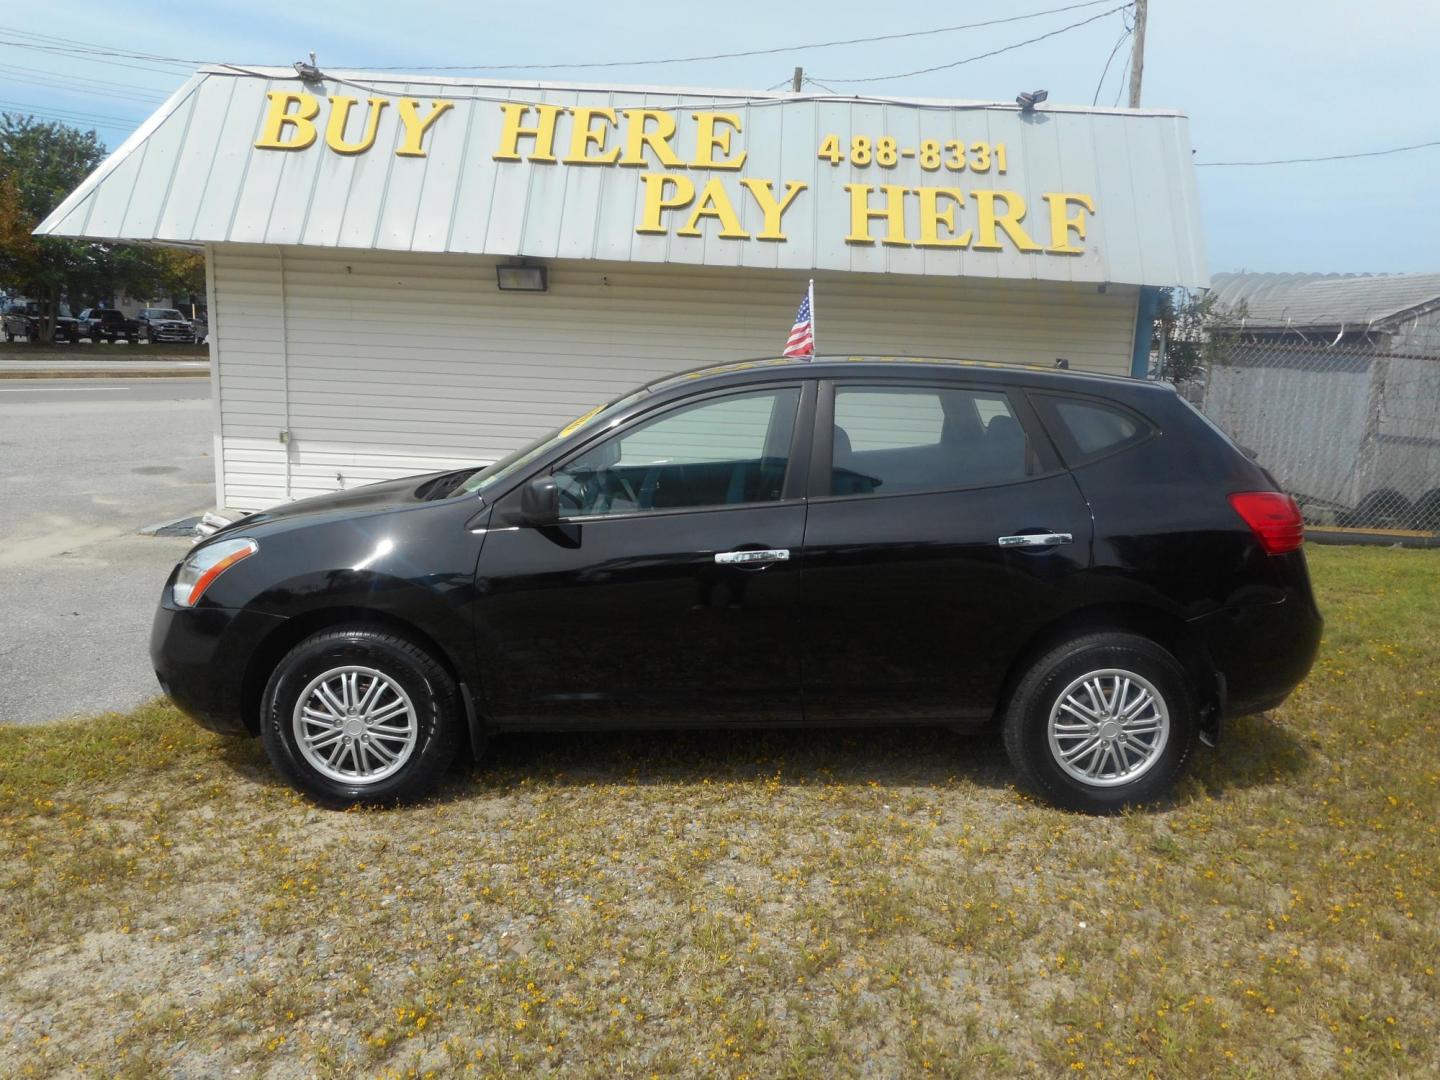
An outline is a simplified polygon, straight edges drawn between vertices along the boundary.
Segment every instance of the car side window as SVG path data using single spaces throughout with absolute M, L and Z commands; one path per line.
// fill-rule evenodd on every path
M 1088 456 L 1132 439 L 1140 429 L 1133 417 L 1094 403 L 1071 400 L 1056 401 L 1056 411 L 1079 449 Z
M 561 518 L 762 503 L 781 499 L 800 396 L 797 386 L 729 395 L 679 407 L 596 444 L 557 469 L 554 474 L 560 492 Z
M 1027 436 L 1004 391 L 941 387 L 886 387 L 838 386 L 835 392 L 831 495 L 884 494 L 995 484 L 1022 480 L 1036 471 Z
M 1042 420 L 1055 438 L 1068 465 L 1072 466 L 1141 442 L 1153 433 L 1153 428 L 1139 415 L 1119 405 L 1088 398 L 1045 393 L 1031 396 Z

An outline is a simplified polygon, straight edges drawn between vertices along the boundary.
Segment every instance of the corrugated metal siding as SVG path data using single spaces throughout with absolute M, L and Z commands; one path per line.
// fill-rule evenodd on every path
M 41 225 L 41 233 L 187 243 L 231 242 L 640 262 L 1204 287 L 1208 282 L 1187 119 L 1175 113 L 1052 107 L 1026 117 L 1012 105 L 843 99 L 780 94 L 515 85 L 354 73 L 321 86 L 302 86 L 292 73 L 261 69 L 269 78 L 211 69 L 178 94 Z M 676 153 L 687 162 L 695 157 L 696 129 L 690 111 L 720 109 L 741 118 L 734 148 L 748 154 L 742 172 L 671 169 L 665 174 L 694 182 L 697 192 L 713 177 L 724 179 L 746 231 L 759 231 L 761 211 L 739 186 L 739 176 L 809 185 L 784 219 L 786 242 L 722 240 L 712 219 L 696 238 L 677 235 L 681 214 L 664 235 L 637 233 L 646 169 L 498 161 L 503 101 L 669 109 L 677 120 Z M 958 187 L 967 193 L 958 228 L 974 223 L 975 188 L 1019 191 L 1030 207 L 1025 226 L 1041 245 L 1050 242 L 1045 192 L 1080 192 L 1096 200 L 1082 255 L 994 252 L 848 243 L 851 184 Z M 372 85 L 381 96 L 452 100 L 454 106 L 426 134 L 424 157 L 396 157 L 401 128 L 395 107 L 381 111 L 376 142 L 369 151 L 347 157 L 327 149 L 323 136 L 299 152 L 255 149 L 269 90 L 364 97 Z M 922 169 L 916 152 L 922 140 L 1005 143 L 1008 173 Z M 821 139 L 834 133 L 848 149 L 852 136 L 891 137 L 914 154 L 890 167 L 835 165 L 816 156 Z M 918 199 L 909 198 L 907 233 L 918 235 Z M 571 118 L 562 120 L 556 153 L 565 155 Z
M 1428 308 L 1440 302 L 1440 274 L 1217 273 L 1210 279 L 1216 306 L 1236 314 L 1243 308 L 1246 328 L 1275 327 L 1344 327 L 1360 331 L 1375 323 L 1387 322 L 1396 316 L 1413 309 Z
M 496 459 L 547 430 L 655 376 L 708 363 L 776 354 L 806 283 L 798 274 L 563 261 L 552 262 L 549 293 L 500 293 L 490 258 L 221 245 L 214 249 L 214 319 L 226 505 L 244 509 L 416 472 Z M 835 274 L 816 278 L 819 347 L 823 353 L 961 356 L 1003 362 L 1049 363 L 1063 355 L 1077 368 L 1123 373 L 1127 370 L 1139 290 L 1115 285 L 1102 294 L 1093 286 Z

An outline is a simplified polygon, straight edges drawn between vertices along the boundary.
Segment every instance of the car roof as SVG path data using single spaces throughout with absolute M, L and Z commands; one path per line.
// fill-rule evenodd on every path
M 787 378 L 901 377 L 919 374 L 942 374 L 948 378 L 963 377 L 969 380 L 1018 384 L 1037 389 L 1070 389 L 1106 395 L 1116 390 L 1169 389 L 1167 384 L 1150 383 L 1133 377 L 1056 368 L 1048 366 L 957 358 L 892 356 L 835 356 L 809 358 L 769 357 L 705 366 L 663 377 L 649 384 L 647 389 L 655 393 L 702 384 L 722 385 Z

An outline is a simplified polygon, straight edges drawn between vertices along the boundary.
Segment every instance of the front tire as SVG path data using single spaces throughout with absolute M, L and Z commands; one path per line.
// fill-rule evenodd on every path
M 317 633 L 299 643 L 276 665 L 262 698 L 261 725 L 264 747 L 273 765 L 295 785 L 326 805 L 340 807 L 359 803 L 378 804 L 413 801 L 432 791 L 451 763 L 457 749 L 461 709 L 456 684 L 444 667 L 424 649 L 393 633 L 363 626 L 348 626 Z
M 1007 753 L 1029 788 L 1048 801 L 1065 809 L 1101 814 L 1152 801 L 1169 791 L 1191 756 L 1198 729 L 1194 696 L 1184 669 L 1168 651 L 1149 639 L 1126 633 L 1105 632 L 1086 635 L 1049 651 L 1035 662 L 1021 679 L 1008 705 L 1003 725 Z

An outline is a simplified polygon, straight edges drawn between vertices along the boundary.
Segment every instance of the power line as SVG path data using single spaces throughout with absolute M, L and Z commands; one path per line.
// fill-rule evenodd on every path
M 980 54 L 948 63 L 910 71 L 878 76 L 848 78 L 829 76 L 824 77 L 828 82 L 865 83 L 895 80 L 950 69 L 998 55 L 1053 37 L 1096 21 L 1114 13 L 1131 7 L 1133 3 L 1127 2 L 1090 17 L 1035 37 Z
M 45 107 L 39 108 L 23 103 L 0 100 L 0 111 L 63 120 L 67 122 L 84 123 L 106 126 L 112 126 L 118 129 L 129 130 L 139 125 L 139 120 L 107 115 Z
M 1119 84 L 1112 104 L 1112 108 L 1118 108 L 1120 101 L 1126 90 L 1128 73 L 1133 59 L 1133 54 L 1127 55 L 1126 61 L 1120 72 Z
M 1132 32 L 1132 28 L 1127 25 L 1118 39 L 1107 59 L 1098 82 L 1092 102 L 1092 107 L 1098 103 L 1098 98 L 1110 66 L 1121 47 Z
M 602 69 L 702 62 L 915 38 L 1002 25 L 1097 6 L 1109 0 L 1082 0 L 1076 3 L 1024 14 L 923 30 L 761 49 L 692 56 L 623 61 L 535 64 L 504 64 L 365 66 L 362 70 L 385 71 L 520 71 Z M 119 50 L 92 43 L 30 32 L 0 29 L 0 45 L 88 59 L 94 62 L 174 74 L 164 69 L 140 66 L 126 61 L 142 61 L 192 67 L 206 61 L 128 50 Z M 1133 6 L 1132 0 L 1101 14 L 1019 43 L 950 64 L 894 75 L 847 79 L 828 77 L 829 81 L 848 82 L 884 81 L 955 67 L 1043 40 Z
M 88 84 L 84 81 L 30 74 L 0 65 L 0 82 L 11 82 L 81 94 L 94 94 L 122 101 L 153 106 L 163 102 L 168 95 L 156 93 L 146 93 L 135 90 L 125 90 L 103 85 Z
M 713 61 L 905 39 L 969 30 L 1027 20 L 1078 9 L 1096 6 L 1109 0 L 1083 0 L 1077 3 L 1035 12 L 960 25 L 940 27 L 916 31 L 743 51 L 693 56 L 624 61 L 530 64 L 406 65 L 398 66 L 365 66 L 361 70 L 376 71 L 469 71 L 570 70 L 649 66 Z
M 48 69 L 33 68 L 20 65 L 0 65 L 0 71 L 5 71 L 30 76 L 88 83 L 98 87 L 112 88 L 118 90 L 145 92 L 162 98 L 169 94 L 170 90 L 131 83 L 113 81 Z
M 190 58 L 179 58 L 150 53 L 115 48 L 109 45 L 4 28 L 0 33 L 9 38 L 18 38 L 22 41 L 12 41 L 11 44 L 23 45 L 26 41 L 33 43 L 32 47 L 53 50 L 63 50 L 81 54 L 92 53 L 96 55 L 154 62 L 191 66 L 204 62 Z
M 89 62 L 151 73 L 158 73 L 173 76 L 187 72 L 192 65 L 186 64 L 186 71 L 182 72 L 177 68 L 164 68 L 112 59 L 90 53 L 80 53 L 58 46 L 53 46 L 7 40 L 0 36 L 0 47 L 7 47 L 38 51 L 47 55 L 54 55 L 69 58 L 80 58 Z
M 1197 162 L 1196 167 L 1247 166 L 1267 166 L 1355 159 L 1390 155 L 1440 146 L 1440 140 L 1436 140 L 1379 150 L 1283 159 L 1264 160 Z

